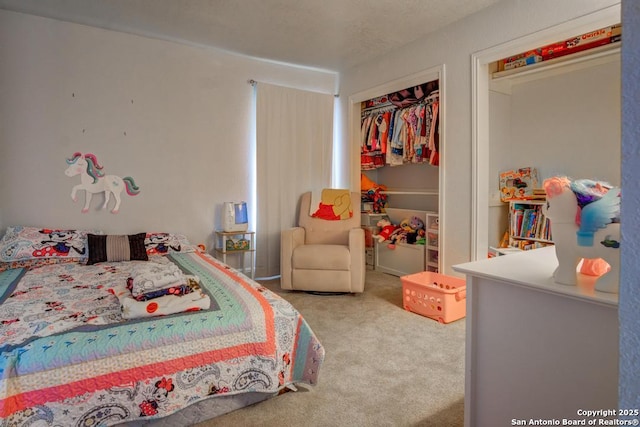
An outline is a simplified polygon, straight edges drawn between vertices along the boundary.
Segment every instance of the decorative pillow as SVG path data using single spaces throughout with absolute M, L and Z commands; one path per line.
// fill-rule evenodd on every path
M 12 262 L 21 260 L 51 258 L 51 257 L 73 259 L 80 261 L 85 260 L 87 256 L 86 246 L 88 233 L 101 233 L 97 231 L 90 231 L 67 229 L 50 229 L 20 226 L 9 226 L 0 243 L 0 262 Z
M 145 232 L 132 235 L 102 235 L 88 234 L 88 259 L 87 264 L 90 265 L 100 262 L 114 262 L 136 260 L 147 261 L 148 259 L 144 243 L 146 235 Z
M 148 255 L 164 255 L 169 253 L 180 252 L 184 253 L 189 252 L 196 252 L 196 247 L 190 243 L 186 236 L 180 234 L 157 232 L 152 233 L 147 233 L 145 240 L 146 251 Z

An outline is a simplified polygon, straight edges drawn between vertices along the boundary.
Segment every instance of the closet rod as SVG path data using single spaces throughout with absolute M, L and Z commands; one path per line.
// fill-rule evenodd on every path
M 372 112 L 389 111 L 399 108 L 392 104 L 387 104 L 383 105 L 365 108 L 362 110 L 362 114 L 367 114 Z
M 372 107 L 370 107 L 363 109 L 361 115 L 364 116 L 374 113 L 397 110 L 403 110 L 409 108 L 413 108 L 417 106 L 426 106 L 428 103 L 428 97 L 426 97 L 417 102 L 403 107 L 399 107 L 394 104 L 388 104 Z

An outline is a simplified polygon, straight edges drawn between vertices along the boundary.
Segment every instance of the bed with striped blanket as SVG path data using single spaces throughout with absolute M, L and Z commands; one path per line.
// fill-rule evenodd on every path
M 263 286 L 205 253 L 169 253 L 166 258 L 191 277 L 198 277 L 200 290 L 210 301 L 208 308 L 160 316 L 141 317 L 128 320 L 122 319 L 120 302 L 113 291 L 115 284 L 120 287 L 140 261 L 104 262 L 92 265 L 73 263 L 46 265 L 31 269 L 15 268 L 0 272 L 0 426 L 28 426 L 43 422 L 52 425 L 74 426 L 130 424 L 139 425 L 146 421 L 168 419 L 202 405 L 232 400 L 236 402 L 230 406 L 223 403 L 213 414 L 222 413 L 265 397 L 270 397 L 297 383 L 315 385 L 325 350 L 300 313 L 289 303 Z

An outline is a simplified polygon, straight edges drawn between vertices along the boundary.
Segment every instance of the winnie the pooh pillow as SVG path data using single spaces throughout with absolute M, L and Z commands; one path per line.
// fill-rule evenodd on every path
M 338 220 L 351 218 L 353 215 L 353 209 L 351 205 L 351 196 L 349 190 L 343 189 L 323 189 L 321 195 L 321 201 L 317 210 L 311 215 L 314 217 L 330 220 Z

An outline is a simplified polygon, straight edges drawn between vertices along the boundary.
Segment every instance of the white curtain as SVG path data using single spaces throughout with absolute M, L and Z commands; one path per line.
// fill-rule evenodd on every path
M 330 187 L 332 171 L 333 114 L 334 95 L 317 93 L 267 84 L 258 82 L 256 92 L 257 197 L 256 258 L 256 277 L 272 277 L 280 274 L 280 232 L 297 224 L 297 213 L 300 195 L 306 191 L 314 190 Z

